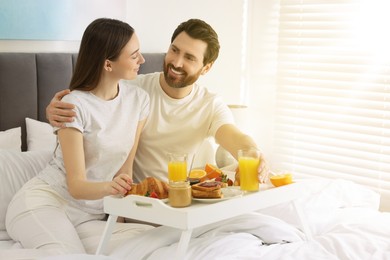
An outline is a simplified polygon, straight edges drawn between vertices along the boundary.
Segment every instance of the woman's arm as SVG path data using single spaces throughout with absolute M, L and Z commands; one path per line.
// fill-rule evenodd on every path
M 138 146 L 140 137 L 143 129 L 146 122 L 146 119 L 139 121 L 137 128 L 135 137 L 134 144 L 131 150 L 127 159 L 123 165 L 119 170 L 115 176 L 116 177 L 120 175 L 121 174 L 125 174 L 129 175 L 133 180 L 133 164 L 135 156 Z
M 131 177 L 125 174 L 115 177 L 113 181 L 105 182 L 93 182 L 87 181 L 85 167 L 85 159 L 83 145 L 83 136 L 81 132 L 74 128 L 69 128 L 58 129 L 58 135 L 63 155 L 69 193 L 76 199 L 84 199 L 89 200 L 100 199 L 107 195 L 126 194 L 130 189 Z

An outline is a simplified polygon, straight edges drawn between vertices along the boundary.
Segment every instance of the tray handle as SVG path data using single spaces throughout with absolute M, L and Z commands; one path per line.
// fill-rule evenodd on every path
M 137 195 L 128 195 L 126 198 L 128 199 L 132 206 L 140 208 L 159 208 L 163 207 L 164 208 L 169 207 L 165 202 L 159 199 L 153 198 Z

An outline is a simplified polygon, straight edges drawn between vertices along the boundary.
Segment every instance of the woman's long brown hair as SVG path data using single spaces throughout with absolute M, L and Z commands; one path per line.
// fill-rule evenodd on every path
M 75 70 L 70 83 L 70 91 L 75 89 L 87 91 L 94 89 L 99 82 L 102 71 L 106 60 L 115 61 L 119 56 L 122 50 L 132 37 L 134 30 L 130 25 L 119 20 L 106 18 L 99 18 L 92 22 L 86 29 L 83 35 L 81 42 L 76 65 Z

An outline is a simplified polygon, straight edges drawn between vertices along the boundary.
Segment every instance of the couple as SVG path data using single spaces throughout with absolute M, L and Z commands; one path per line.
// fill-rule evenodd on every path
M 207 136 L 214 136 L 217 142 L 235 157 L 239 149 L 257 147 L 253 140 L 239 131 L 233 124 L 232 116 L 227 106 L 213 94 L 196 84 L 196 80 L 210 70 L 219 53 L 218 36 L 208 24 L 200 20 L 192 19 L 180 24 L 172 35 L 171 44 L 165 57 L 163 72 L 137 76 L 139 66 L 145 61 L 141 53 L 138 39 L 132 27 L 120 21 L 111 19 L 97 19 L 89 25 L 84 33 L 75 70 L 70 86 L 71 93 L 64 91 L 57 93 L 47 109 L 47 116 L 59 138 L 60 147 L 47 167 L 35 178 L 31 180 L 15 195 L 7 211 L 6 229 L 13 239 L 20 242 L 26 248 L 45 248 L 61 254 L 92 252 L 97 248 L 85 243 L 92 236 L 101 234 L 104 227 L 102 198 L 107 195 L 126 194 L 133 180 L 140 181 L 149 175 L 166 181 L 167 160 L 166 153 L 170 151 L 189 153 L 192 157 L 201 143 Z M 118 223 L 116 231 L 128 237 L 152 228 L 147 225 L 128 223 Z M 259 172 L 267 176 L 263 162 Z

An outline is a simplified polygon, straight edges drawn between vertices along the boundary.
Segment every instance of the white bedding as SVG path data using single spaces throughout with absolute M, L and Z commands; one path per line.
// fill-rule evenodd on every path
M 302 207 L 307 222 L 312 232 L 313 238 L 309 240 L 302 231 L 299 220 L 291 204 L 280 205 L 207 226 L 194 230 L 185 259 L 314 259 L 390 259 L 390 213 L 382 213 L 378 211 L 379 195 L 365 188 L 347 181 L 305 180 L 305 186 L 310 192 L 308 196 L 300 198 L 298 202 Z M 0 259 L 43 259 L 47 260 L 72 259 L 173 259 L 181 231 L 166 227 L 158 227 L 139 236 L 127 240 L 106 256 L 77 255 L 42 257 L 42 251 L 21 249 L 19 245 L 14 243 L 10 243 L 6 246 L 11 249 L 0 251 Z M 5 245 L 0 243 L 0 248 Z

